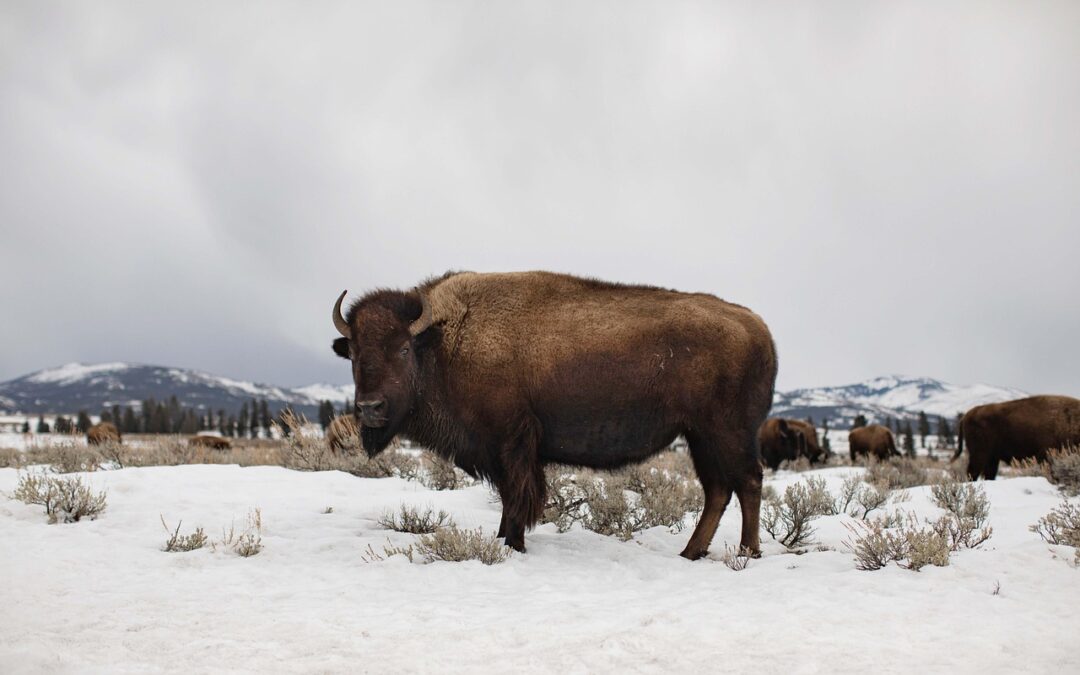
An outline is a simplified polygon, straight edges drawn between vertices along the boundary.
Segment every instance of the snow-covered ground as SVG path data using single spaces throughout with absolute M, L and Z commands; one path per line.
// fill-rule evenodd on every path
M 519 672 L 666 672 L 723 668 L 735 672 L 1076 672 L 1075 638 L 1080 627 L 1080 571 L 1069 566 L 1071 549 L 1046 545 L 1027 528 L 1061 501 L 1057 490 L 1041 478 L 1018 478 L 982 484 L 990 498 L 993 538 L 981 549 L 956 553 L 950 566 L 913 572 L 894 567 L 875 572 L 858 571 L 842 543 L 848 536 L 843 515 L 816 520 L 818 542 L 835 550 L 790 555 L 765 535 L 764 556 L 739 573 L 728 569 L 715 555 L 739 540 L 738 504 L 733 501 L 714 541 L 711 558 L 691 563 L 676 556 L 690 535 L 655 527 L 626 542 L 577 529 L 561 534 L 548 524 L 527 535 L 528 553 L 489 568 L 477 563 L 409 563 L 402 555 L 369 564 L 360 559 L 368 545 L 409 544 L 414 537 L 382 529 L 376 521 L 385 510 L 407 503 L 446 509 L 462 527 L 497 528 L 500 509 L 484 486 L 439 493 L 400 479 L 362 479 L 338 472 L 304 473 L 279 468 L 195 465 L 102 471 L 84 475 L 93 488 L 108 490 L 108 509 L 98 521 L 48 526 L 41 509 L 5 498 L 18 481 L 16 470 L 0 469 L 0 576 L 5 582 L 0 611 L 0 662 L 5 672 Z M 213 536 L 254 507 L 262 509 L 264 551 L 250 559 L 219 552 L 164 553 L 161 517 L 186 531 L 201 525 Z M 937 516 L 925 488 L 915 488 L 899 507 Z M 815 471 L 836 491 L 849 468 Z M 784 473 L 768 480 L 779 489 L 812 474 Z

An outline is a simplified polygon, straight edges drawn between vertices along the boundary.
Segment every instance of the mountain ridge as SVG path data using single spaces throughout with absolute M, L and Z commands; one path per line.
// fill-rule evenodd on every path
M 75 362 L 33 372 L 0 384 L 0 409 L 27 414 L 52 413 L 72 413 L 82 409 L 94 413 L 116 404 L 136 406 L 148 397 L 164 401 L 175 394 L 181 404 L 195 409 L 234 412 L 253 398 L 267 401 L 269 408 L 276 410 L 286 406 L 310 416 L 316 414 L 320 401 L 329 400 L 337 406 L 344 405 L 353 396 L 353 385 L 319 383 L 295 387 L 284 387 L 235 379 L 192 369 L 123 362 L 84 364 Z M 975 405 L 1023 397 L 1028 394 L 1018 389 L 985 384 L 957 385 L 926 377 L 889 375 L 843 385 L 803 388 L 775 393 L 771 415 L 801 418 L 811 417 L 818 424 L 827 418 L 833 428 L 849 427 L 856 415 L 863 414 L 873 422 L 890 418 L 913 419 L 921 410 L 929 415 L 951 417 Z

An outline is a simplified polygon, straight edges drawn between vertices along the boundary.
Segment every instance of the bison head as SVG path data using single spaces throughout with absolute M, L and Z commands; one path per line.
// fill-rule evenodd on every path
M 333 310 L 333 322 L 341 336 L 333 342 L 333 351 L 339 356 L 351 360 L 355 391 L 353 414 L 359 425 L 362 444 L 368 454 L 374 456 L 387 447 L 398 432 L 416 401 L 418 389 L 419 351 L 423 348 L 426 334 L 432 326 L 431 310 L 426 297 L 416 292 L 378 291 L 363 298 L 350 309 L 347 320 L 340 311 L 345 292 L 338 298 Z
M 803 455 L 807 454 L 807 441 L 801 430 L 794 428 L 788 424 L 786 420 L 781 418 L 778 422 L 778 429 L 780 434 L 784 440 L 786 446 L 790 448 L 796 458 Z

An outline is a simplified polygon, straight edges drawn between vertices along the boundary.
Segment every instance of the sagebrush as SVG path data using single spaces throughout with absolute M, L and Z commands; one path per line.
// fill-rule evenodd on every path
M 449 514 L 441 510 L 436 513 L 430 506 L 423 509 L 413 506 L 402 504 L 397 513 L 387 512 L 378 521 L 381 526 L 395 531 L 414 534 L 429 534 L 441 527 L 450 526 L 454 524 Z
M 14 498 L 29 504 L 44 506 L 49 524 L 77 522 L 85 518 L 93 520 L 106 509 L 106 492 L 102 491 L 95 494 L 89 486 L 85 485 L 80 477 L 70 477 L 54 476 L 41 473 L 27 473 L 20 475 L 16 490 L 11 494 Z
M 485 535 L 482 529 L 470 530 L 461 530 L 455 525 L 438 529 L 430 534 L 421 535 L 415 544 L 416 550 L 429 561 L 445 561 L 458 562 L 476 560 L 486 565 L 491 565 L 503 562 L 509 558 L 513 551 L 504 545 L 501 540 L 494 535 Z

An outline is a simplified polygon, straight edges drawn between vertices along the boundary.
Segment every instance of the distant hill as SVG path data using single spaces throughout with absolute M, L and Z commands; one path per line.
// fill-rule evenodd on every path
M 1027 393 L 1021 390 L 983 384 L 957 385 L 923 377 L 885 376 L 859 383 L 837 386 L 802 389 L 775 393 L 771 415 L 798 418 L 812 417 L 817 424 L 827 417 L 832 428 L 849 428 L 857 414 L 863 414 L 872 422 L 879 422 L 889 417 L 912 420 L 921 411 L 933 417 L 944 416 L 950 419 L 974 406 L 1025 397 Z
M 292 389 L 238 380 L 187 369 L 125 363 L 70 364 L 29 374 L 0 384 L 0 410 L 24 413 L 72 413 L 82 409 L 95 413 L 114 404 L 137 405 L 146 398 L 165 400 L 174 395 L 186 407 L 234 412 L 253 398 L 267 400 L 271 411 L 287 406 L 313 418 L 320 400 L 331 400 L 338 408 L 353 397 L 353 384 L 315 384 Z M 862 413 L 874 422 L 889 417 L 914 418 L 920 410 L 932 416 L 943 415 L 950 418 L 975 405 L 1018 398 L 1028 395 L 1020 390 L 988 385 L 955 385 L 928 378 L 888 376 L 848 385 L 793 390 L 775 394 L 772 415 L 802 418 L 810 416 L 819 424 L 827 417 L 832 428 L 848 428 L 855 416 Z
M 320 400 L 330 400 L 339 408 L 354 395 L 352 385 L 313 385 L 293 389 L 242 381 L 192 370 L 160 366 L 123 363 L 82 364 L 72 363 L 58 367 L 39 371 L 0 384 L 0 409 L 24 413 L 70 413 L 83 409 L 95 413 L 114 404 L 135 406 L 147 398 L 166 400 L 174 394 L 182 405 L 200 410 L 213 409 L 237 412 L 242 404 L 254 398 L 267 401 L 269 408 L 275 410 L 288 406 L 310 417 L 315 416 Z

